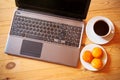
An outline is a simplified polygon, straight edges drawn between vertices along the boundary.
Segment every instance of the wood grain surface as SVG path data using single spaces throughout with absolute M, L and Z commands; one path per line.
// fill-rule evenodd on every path
M 120 38 L 120 0 L 91 0 L 91 3 L 87 17 L 84 21 L 85 21 L 86 24 L 92 17 L 99 16 L 104 16 L 108 18 L 114 23 L 115 27 L 115 35 L 113 39 L 108 43 L 104 45 L 102 45 L 105 49 L 107 51 L 108 57 L 108 61 L 106 66 L 101 70 L 97 72 L 93 72 L 85 69 L 80 62 L 77 68 L 70 67 L 62 65 L 51 63 L 40 61 L 30 59 L 19 57 L 8 55 L 4 53 L 5 46 L 6 42 L 10 27 L 11 19 L 12 21 L 12 16 L 16 7 L 15 4 L 14 0 L 0 0 L 0 80 L 120 80 Z M 92 43 L 87 37 L 84 31 L 82 43 L 82 47 L 81 49 L 86 45 Z

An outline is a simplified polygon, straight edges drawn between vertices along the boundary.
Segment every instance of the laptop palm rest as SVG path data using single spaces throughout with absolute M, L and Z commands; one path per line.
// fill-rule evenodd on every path
M 69 47 L 63 46 L 62 44 L 62 46 L 55 44 L 51 44 L 49 43 L 36 40 L 25 38 L 24 39 L 20 37 L 10 36 L 8 36 L 8 40 L 7 45 L 5 51 L 6 53 L 16 55 L 25 57 L 32 58 L 45 61 L 58 63 L 71 66 L 76 66 L 77 64 L 77 63 L 79 56 L 79 48 Z

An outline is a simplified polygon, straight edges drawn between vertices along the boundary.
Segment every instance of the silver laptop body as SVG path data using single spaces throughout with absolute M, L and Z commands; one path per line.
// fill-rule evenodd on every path
M 33 10 L 20 8 L 18 7 L 14 14 L 11 26 L 10 32 L 8 36 L 7 45 L 6 43 L 5 53 L 19 56 L 31 58 L 35 59 L 40 60 L 57 63 L 66 65 L 76 67 L 78 63 L 80 50 L 82 37 L 84 26 L 84 22 L 80 20 L 71 18 L 69 18 L 62 16 L 57 16 L 50 13 L 45 13 L 41 11 L 35 11 Z M 48 26 L 47 29 L 42 29 L 43 30 L 47 30 L 43 32 L 39 30 L 42 30 L 40 29 L 38 29 L 37 26 L 39 27 L 43 25 L 49 26 L 46 23 L 46 22 L 50 24 L 55 27 Z M 76 44 L 75 36 L 77 36 L 79 39 L 79 44 L 76 45 L 75 42 Z M 74 35 L 74 34 L 77 29 L 80 29 L 78 34 L 80 35 Z M 39 40 L 37 36 L 32 35 L 33 33 L 36 35 L 41 35 L 39 38 Z M 32 20 L 37 21 L 32 23 Z M 74 30 L 74 27 L 77 27 L 76 30 Z M 70 28 L 69 29 L 69 24 L 72 27 Z M 32 28 L 30 28 L 27 26 L 32 26 Z M 56 28 L 56 24 L 57 26 L 60 25 L 60 26 Z M 66 27 L 64 29 L 64 26 L 68 26 Z M 58 31 L 60 32 L 56 33 L 58 29 Z M 50 31 L 53 30 L 53 33 Z M 33 28 L 36 27 L 35 30 Z M 56 35 L 58 36 L 54 36 L 54 34 Z M 69 41 L 68 43 L 67 41 L 68 39 Z M 73 43 L 70 43 L 70 41 L 71 41 Z M 32 31 L 29 30 L 33 29 Z M 71 29 L 71 31 L 68 30 Z M 18 5 L 17 1 L 16 2 Z M 43 38 L 41 37 L 44 36 Z M 21 0 L 17 0 L 19 1 Z M 18 28 L 19 27 L 21 28 Z M 70 40 L 69 39 L 72 39 Z

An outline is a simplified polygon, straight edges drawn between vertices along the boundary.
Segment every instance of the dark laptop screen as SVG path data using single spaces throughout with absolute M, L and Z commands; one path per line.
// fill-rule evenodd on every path
M 82 19 L 86 18 L 87 13 L 90 2 L 90 0 L 16 0 L 16 2 L 17 6 L 23 8 L 36 9 L 42 11 L 51 13 L 64 16 L 71 17 L 75 18 Z

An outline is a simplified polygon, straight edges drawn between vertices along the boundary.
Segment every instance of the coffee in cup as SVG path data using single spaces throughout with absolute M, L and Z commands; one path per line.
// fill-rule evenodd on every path
M 107 22 L 106 22 L 103 20 L 99 20 L 95 22 L 93 26 L 93 30 L 94 32 L 97 36 L 106 37 L 108 34 L 109 36 L 110 31 L 110 27 Z

